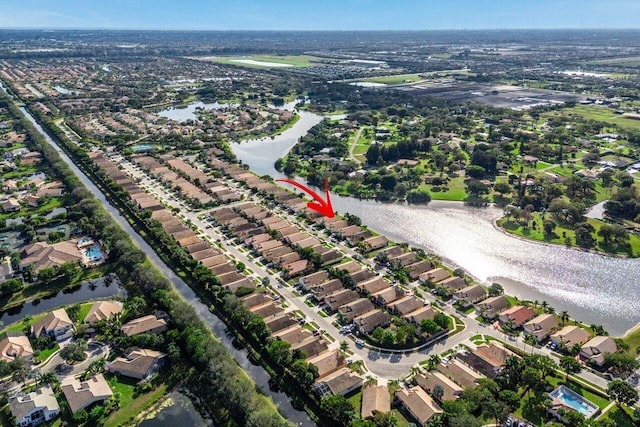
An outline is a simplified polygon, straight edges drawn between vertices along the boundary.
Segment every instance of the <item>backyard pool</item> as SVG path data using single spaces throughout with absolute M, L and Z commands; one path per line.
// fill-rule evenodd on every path
M 590 418 L 598 412 L 599 408 L 594 404 L 565 386 L 561 385 L 549 394 L 552 399 L 557 399 L 579 412 L 587 418 Z
M 85 255 L 90 261 L 94 261 L 98 260 L 102 258 L 102 254 L 99 248 L 95 244 L 83 249 L 84 256 Z

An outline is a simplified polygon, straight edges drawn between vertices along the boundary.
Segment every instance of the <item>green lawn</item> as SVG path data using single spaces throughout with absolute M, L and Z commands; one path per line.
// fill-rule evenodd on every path
M 87 302 L 89 303 L 85 303 L 81 304 L 81 307 L 78 316 L 79 322 L 82 322 L 85 318 L 94 303 L 92 302 Z
M 612 110 L 606 107 L 577 105 L 577 106 L 566 108 L 558 112 L 549 113 L 547 114 L 556 116 L 561 115 L 577 115 L 589 120 L 595 120 L 619 126 L 624 128 L 640 130 L 640 121 L 624 118 L 619 114 L 617 114 Z
M 630 409 L 625 407 L 625 409 L 621 410 L 617 406 L 613 406 L 611 409 L 604 414 L 602 419 L 607 419 L 611 420 L 615 422 L 617 427 L 633 427 L 637 425 L 633 422 Z
M 350 395 L 349 394 L 347 398 L 354 406 L 354 412 L 358 418 L 361 414 L 362 389 L 361 389 L 356 393 L 354 393 Z
M 279 68 L 274 66 L 258 64 L 249 64 L 235 61 L 242 60 L 251 60 L 261 62 L 284 64 L 288 64 L 294 67 L 308 67 L 316 65 L 310 61 L 320 61 L 322 58 L 306 55 L 251 55 L 247 56 L 240 56 L 218 57 L 210 59 L 214 62 L 229 64 L 254 68 Z
M 570 388 L 578 394 L 598 406 L 601 410 L 605 408 L 611 401 L 606 398 L 600 396 L 574 383 L 570 383 Z M 555 388 L 560 384 L 567 385 L 563 379 L 556 377 L 547 377 L 547 379 Z
M 410 82 L 416 82 L 422 80 L 419 74 L 402 74 L 398 75 L 394 75 L 374 77 L 366 78 L 359 81 L 379 83 L 387 84 L 392 85 L 405 83 Z
M 433 200 L 446 200 L 461 201 L 469 197 L 465 190 L 464 177 L 456 177 L 449 181 L 446 187 L 440 187 L 445 191 L 433 191 L 433 185 L 422 184 L 419 188 L 421 190 L 428 189 L 430 193 Z
M 36 358 L 36 362 L 39 363 L 46 360 L 55 352 L 59 350 L 59 346 L 56 342 L 55 345 L 50 349 L 46 349 L 40 352 L 39 356 Z
M 118 376 L 111 374 L 105 374 L 105 378 L 114 393 L 120 393 L 120 409 L 109 416 L 103 425 L 108 426 L 119 426 L 125 424 L 139 414 L 167 392 L 167 387 L 164 383 L 149 392 L 141 395 L 136 395 L 134 390 L 138 380 L 122 376 Z

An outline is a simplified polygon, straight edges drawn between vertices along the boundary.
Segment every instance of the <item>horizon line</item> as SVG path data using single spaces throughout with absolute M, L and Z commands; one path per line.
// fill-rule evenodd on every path
M 88 30 L 97 31 L 152 31 L 175 32 L 419 32 L 474 31 L 640 31 L 640 28 L 622 27 L 618 28 L 614 27 L 568 27 L 546 28 L 501 28 L 497 27 L 493 28 L 464 28 L 430 29 L 204 29 L 200 28 L 188 29 L 166 28 L 147 28 L 117 27 L 37 27 L 19 26 L 13 27 L 0 27 L 0 31 L 8 30 L 19 31 L 31 31 L 35 30 L 44 31 L 55 31 L 59 30 L 68 31 L 84 31 Z

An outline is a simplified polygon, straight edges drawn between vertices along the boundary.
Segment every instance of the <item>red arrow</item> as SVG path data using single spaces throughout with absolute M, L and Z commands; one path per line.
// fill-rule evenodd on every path
M 328 187 L 328 181 L 325 176 L 325 183 L 326 201 L 322 199 L 319 195 L 310 189 L 303 185 L 295 181 L 287 179 L 276 179 L 276 181 L 283 182 L 293 185 L 307 193 L 315 199 L 319 203 L 309 202 L 307 203 L 307 207 L 316 211 L 330 218 L 335 216 L 330 199 L 330 195 Z

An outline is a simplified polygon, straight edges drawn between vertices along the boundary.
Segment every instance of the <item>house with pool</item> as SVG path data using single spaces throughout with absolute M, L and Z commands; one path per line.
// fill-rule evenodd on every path
M 552 401 L 551 405 L 549 409 L 550 414 L 562 421 L 564 421 L 563 415 L 567 412 L 573 410 L 579 412 L 587 419 L 594 417 L 599 411 L 599 407 L 592 402 L 581 396 L 569 388 L 563 385 L 562 384 L 549 394 Z

